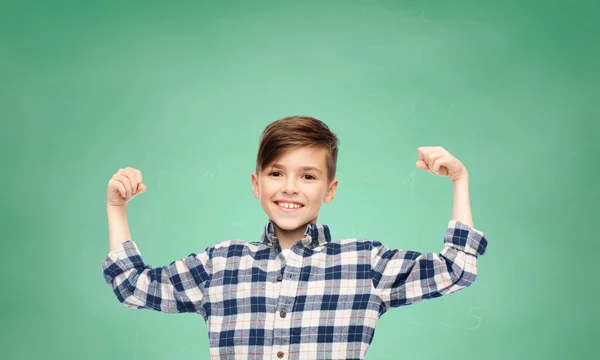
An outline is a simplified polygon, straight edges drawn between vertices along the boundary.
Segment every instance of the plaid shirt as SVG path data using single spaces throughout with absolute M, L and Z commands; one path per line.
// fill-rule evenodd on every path
M 212 245 L 197 255 L 193 253 L 166 266 L 153 268 L 144 262 L 135 242 L 129 240 L 111 252 L 102 263 L 103 276 L 120 302 L 127 307 L 171 313 L 193 312 L 201 315 L 207 323 L 211 359 L 363 359 L 373 338 L 377 321 L 388 309 L 455 292 L 472 284 L 477 274 L 477 257 L 484 254 L 488 243 L 483 233 L 459 221 L 451 220 L 446 231 L 443 250 L 439 253 L 424 253 L 388 248 L 380 242 L 357 238 L 332 241 L 327 225 L 308 224 L 304 238 L 295 243 L 287 257 L 283 256 L 271 222 L 265 225 L 260 242 L 229 240 Z

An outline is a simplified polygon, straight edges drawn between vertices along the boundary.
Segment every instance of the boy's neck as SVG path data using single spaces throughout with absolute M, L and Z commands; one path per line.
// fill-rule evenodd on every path
M 280 246 L 282 250 L 289 249 L 299 240 L 303 238 L 305 233 L 307 224 L 304 225 L 296 229 L 292 230 L 286 230 L 280 229 L 274 222 L 274 228 L 275 236 L 278 238 Z

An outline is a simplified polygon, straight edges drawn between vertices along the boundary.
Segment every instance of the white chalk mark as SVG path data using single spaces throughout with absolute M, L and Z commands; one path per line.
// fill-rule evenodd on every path
M 184 355 L 188 348 L 190 348 L 190 346 L 186 346 L 182 347 L 179 351 L 180 355 Z
M 474 310 L 484 310 L 484 308 L 478 307 L 472 307 L 469 312 L 468 317 L 471 318 L 477 319 L 477 325 L 473 327 L 467 327 L 465 324 L 465 328 L 469 330 L 473 330 L 478 328 L 481 324 L 482 319 L 481 317 L 474 314 L 473 313 Z
M 436 110 L 435 112 L 436 104 L 436 102 L 430 102 L 428 105 L 428 111 L 430 115 L 434 115 L 434 116 L 438 114 Z
M 416 171 L 412 171 L 410 175 L 408 180 L 401 183 L 404 184 L 409 184 L 410 186 L 410 193 L 412 194 L 413 191 L 415 186 L 417 186 L 415 182 L 416 176 Z
M 408 114 L 414 118 L 416 118 L 417 114 L 416 102 L 414 102 L 412 103 L 411 112 Z
M 204 171 L 201 176 L 201 183 L 204 185 L 211 183 L 213 180 L 214 182 L 215 175 L 213 172 L 209 171 Z M 206 185 L 204 188 L 206 189 Z
M 451 329 L 452 327 L 444 321 L 444 322 L 439 321 L 435 321 L 438 323 L 445 326 L 447 328 Z
M 446 308 L 450 310 L 447 313 L 446 311 L 447 316 L 442 320 L 444 321 L 435 321 L 438 323 L 445 326 L 446 327 L 451 329 L 453 327 L 446 321 L 449 319 L 450 315 L 449 315 L 453 308 L 447 305 L 444 305 L 443 308 Z
M 456 103 L 457 102 L 453 101 L 451 102 L 450 103 L 448 108 L 448 112 L 449 112 L 453 109 L 456 104 Z
M 430 23 L 430 19 L 429 21 L 425 16 L 424 12 L 420 12 L 422 13 L 419 16 L 419 20 L 424 23 Z

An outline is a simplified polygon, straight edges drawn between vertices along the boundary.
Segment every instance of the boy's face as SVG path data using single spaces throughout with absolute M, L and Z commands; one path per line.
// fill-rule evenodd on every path
M 326 160 L 327 150 L 323 148 L 314 148 L 302 147 L 285 152 L 274 164 L 269 164 L 258 174 L 252 172 L 252 185 L 255 198 L 260 199 L 262 207 L 269 218 L 282 230 L 289 231 L 298 230 L 304 232 L 307 223 L 316 223 L 319 211 L 323 202 L 329 203 L 333 199 L 338 183 L 337 178 L 328 183 Z

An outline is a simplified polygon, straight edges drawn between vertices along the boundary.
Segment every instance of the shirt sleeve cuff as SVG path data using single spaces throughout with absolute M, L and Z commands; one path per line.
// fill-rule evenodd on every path
M 461 251 L 477 256 L 483 255 L 486 251 L 488 242 L 484 233 L 464 223 L 457 220 L 450 220 L 448 226 L 444 240 L 444 244 L 460 250 Z
M 148 267 L 143 260 L 140 252 L 135 242 L 128 240 L 120 245 L 120 246 L 112 250 L 102 262 L 102 269 L 105 280 L 107 284 L 111 284 L 116 276 L 132 268 L 141 268 Z

